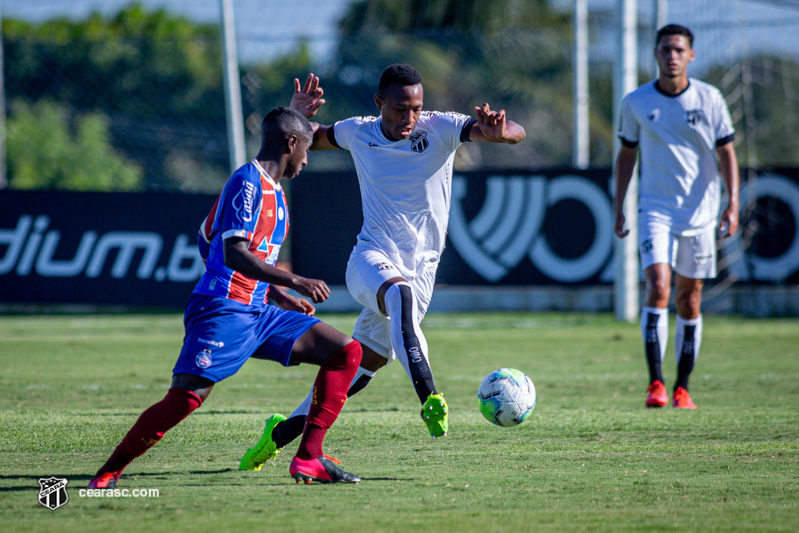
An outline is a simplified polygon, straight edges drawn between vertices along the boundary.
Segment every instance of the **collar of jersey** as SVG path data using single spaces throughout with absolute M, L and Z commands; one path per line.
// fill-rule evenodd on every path
M 258 161 L 255 158 L 251 161 L 258 170 L 262 177 L 269 181 L 276 190 L 281 190 L 280 184 L 275 182 L 267 172 L 263 169 Z
M 676 98 L 684 94 L 689 90 L 691 86 L 690 77 L 688 84 L 684 90 L 676 94 L 670 94 L 665 92 L 660 88 L 659 84 L 659 80 L 655 80 L 653 85 L 655 90 L 660 94 L 666 97 L 671 98 Z
M 408 139 L 400 139 L 396 140 L 388 138 L 384 132 L 383 132 L 381 124 L 382 124 L 382 116 L 379 116 L 375 122 L 374 120 L 374 124 L 377 128 L 379 132 L 381 140 L 385 142 L 393 144 L 394 143 L 398 143 Z

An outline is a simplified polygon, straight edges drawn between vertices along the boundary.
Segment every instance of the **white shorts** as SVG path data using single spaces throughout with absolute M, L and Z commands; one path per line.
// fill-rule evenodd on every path
M 346 281 L 349 292 L 364 307 L 355 324 L 352 337 L 392 362 L 395 357 L 390 341 L 390 321 L 380 310 L 377 303 L 377 291 L 387 280 L 403 276 L 400 272 L 384 254 L 378 251 L 356 247 L 349 258 L 346 274 Z M 407 280 L 413 289 L 417 306 L 417 315 L 421 321 L 425 315 L 431 301 L 437 267 L 436 265 L 427 268 L 423 274 L 411 280 Z
M 683 277 L 693 279 L 707 279 L 716 277 L 716 241 L 715 236 L 716 228 L 712 225 L 696 235 L 687 236 L 671 233 L 669 226 L 659 221 L 653 220 L 639 214 L 639 249 L 642 269 L 645 269 L 654 264 L 663 263 L 670 264 L 676 273 Z

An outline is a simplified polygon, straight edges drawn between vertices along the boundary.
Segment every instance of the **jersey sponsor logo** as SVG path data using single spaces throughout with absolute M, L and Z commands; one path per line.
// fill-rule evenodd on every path
M 690 110 L 686 111 L 685 117 L 687 122 L 693 126 L 695 126 L 700 122 L 709 122 L 703 110 L 699 109 L 695 110 Z
M 713 258 L 713 254 L 699 254 L 695 256 L 694 261 L 699 264 L 703 264 L 706 263 Z
M 274 216 L 274 212 L 272 209 L 268 209 L 266 212 L 266 217 L 271 218 Z
M 410 136 L 411 146 L 412 151 L 419 153 L 423 152 L 429 147 L 429 143 L 426 132 L 416 132 Z
M 369 148 L 370 147 L 378 147 L 378 144 L 374 143 L 370 141 L 368 143 Z
M 378 263 L 374 266 L 379 270 L 377 271 L 391 270 L 395 268 L 393 264 L 389 263 Z
M 222 341 L 218 341 L 200 338 L 198 338 L 198 342 L 205 344 L 206 344 L 220 348 L 224 347 L 224 342 Z
M 255 191 L 255 186 L 249 182 L 243 182 L 241 190 L 237 193 L 233 199 L 232 204 L 239 219 L 244 222 L 251 222 L 253 217 L 253 210 Z
M 69 499 L 66 487 L 69 481 L 65 478 L 48 477 L 50 478 L 41 478 L 37 481 L 40 485 L 40 490 L 38 496 L 38 502 L 42 505 L 54 511 L 67 503 Z
M 212 364 L 212 359 L 210 350 L 205 349 L 196 356 L 195 361 L 196 366 L 202 369 L 208 369 Z

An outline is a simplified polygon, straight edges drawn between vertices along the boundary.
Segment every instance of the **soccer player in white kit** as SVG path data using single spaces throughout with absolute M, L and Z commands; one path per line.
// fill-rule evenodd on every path
M 428 346 L 420 326 L 431 299 L 438 265 L 445 243 L 450 205 L 454 152 L 465 141 L 515 144 L 525 138 L 525 130 L 519 125 L 506 119 L 504 110 L 492 111 L 487 103 L 475 108 L 476 119 L 460 113 L 423 112 L 423 88 L 421 75 L 412 66 L 397 64 L 385 68 L 374 101 L 380 112 L 378 117 L 355 117 L 340 121 L 331 126 L 317 125 L 311 150 L 347 149 L 355 162 L 362 198 L 364 223 L 347 265 L 346 279 L 349 292 L 364 307 L 354 328 L 353 337 L 363 345 L 364 357 L 347 395 L 351 396 L 366 386 L 376 371 L 397 357 L 407 373 L 423 406 L 422 417 L 433 438 L 445 436 L 448 428 L 446 401 L 436 388 L 429 362 Z M 311 400 L 310 395 L 287 420 L 278 414 L 270 418 L 260 444 L 271 453 L 300 435 Z M 291 106 L 310 118 L 324 102 L 318 78 L 310 74 L 303 88 L 297 79 Z
M 646 298 L 641 317 L 641 327 L 650 377 L 646 407 L 662 407 L 669 402 L 661 370 L 668 337 L 668 311 L 672 269 L 675 273 L 676 330 L 674 339 L 677 374 L 672 399 L 673 407 L 696 409 L 688 391 L 688 379 L 698 355 L 702 337 L 701 303 L 703 280 L 716 277 L 716 232 L 722 239 L 734 235 L 738 225 L 739 197 L 739 173 L 733 143 L 734 131 L 728 109 L 721 93 L 715 87 L 687 76 L 687 64 L 694 60 L 693 35 L 686 27 L 670 24 L 658 30 L 654 52 L 660 76 L 627 95 L 622 101 L 619 134 L 622 144 L 615 162 L 615 232 L 621 239 L 627 235 L 622 207 L 639 151 L 641 155 L 638 209 L 639 249 L 646 285 Z M 716 155 L 729 201 L 719 218 L 720 184 Z

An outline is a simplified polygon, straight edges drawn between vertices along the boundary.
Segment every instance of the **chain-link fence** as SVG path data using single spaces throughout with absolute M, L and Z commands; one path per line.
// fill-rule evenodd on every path
M 225 119 L 218 0 L 153 0 L 139 4 L 79 0 L 54 3 L 41 0 L 5 0 L 2 6 L 9 184 L 14 187 L 217 190 L 229 174 Z M 528 141 L 512 151 L 472 144 L 459 151 L 457 166 L 462 169 L 569 166 L 572 143 L 571 1 L 521 2 L 544 10 L 527 18 L 545 21 L 539 25 L 514 19 L 501 26 L 469 20 L 469 13 L 439 16 L 430 10 L 414 12 L 419 21 L 397 21 L 389 1 L 370 2 L 284 3 L 265 0 L 234 0 L 245 121 L 248 134 L 248 156 L 256 151 L 259 117 L 270 108 L 289 101 L 293 79 L 311 70 L 320 75 L 329 101 L 318 117 L 323 122 L 375 111 L 373 96 L 380 72 L 388 64 L 399 61 L 414 64 L 425 77 L 426 108 L 467 112 L 484 102 L 503 109 L 528 130 Z M 788 0 L 748 0 L 716 1 L 670 0 L 668 17 L 695 30 L 697 57 L 691 73 L 719 86 L 728 99 L 739 134 L 736 140 L 742 167 L 799 165 L 799 137 L 795 123 L 799 94 L 799 52 L 791 45 L 799 29 L 799 3 Z M 612 161 L 611 86 L 615 39 L 613 1 L 590 1 L 591 165 L 609 167 Z M 642 81 L 653 77 L 653 1 L 639 0 L 639 63 Z M 350 169 L 351 159 L 341 152 L 312 155 L 313 170 Z M 465 2 L 478 12 L 482 2 Z

